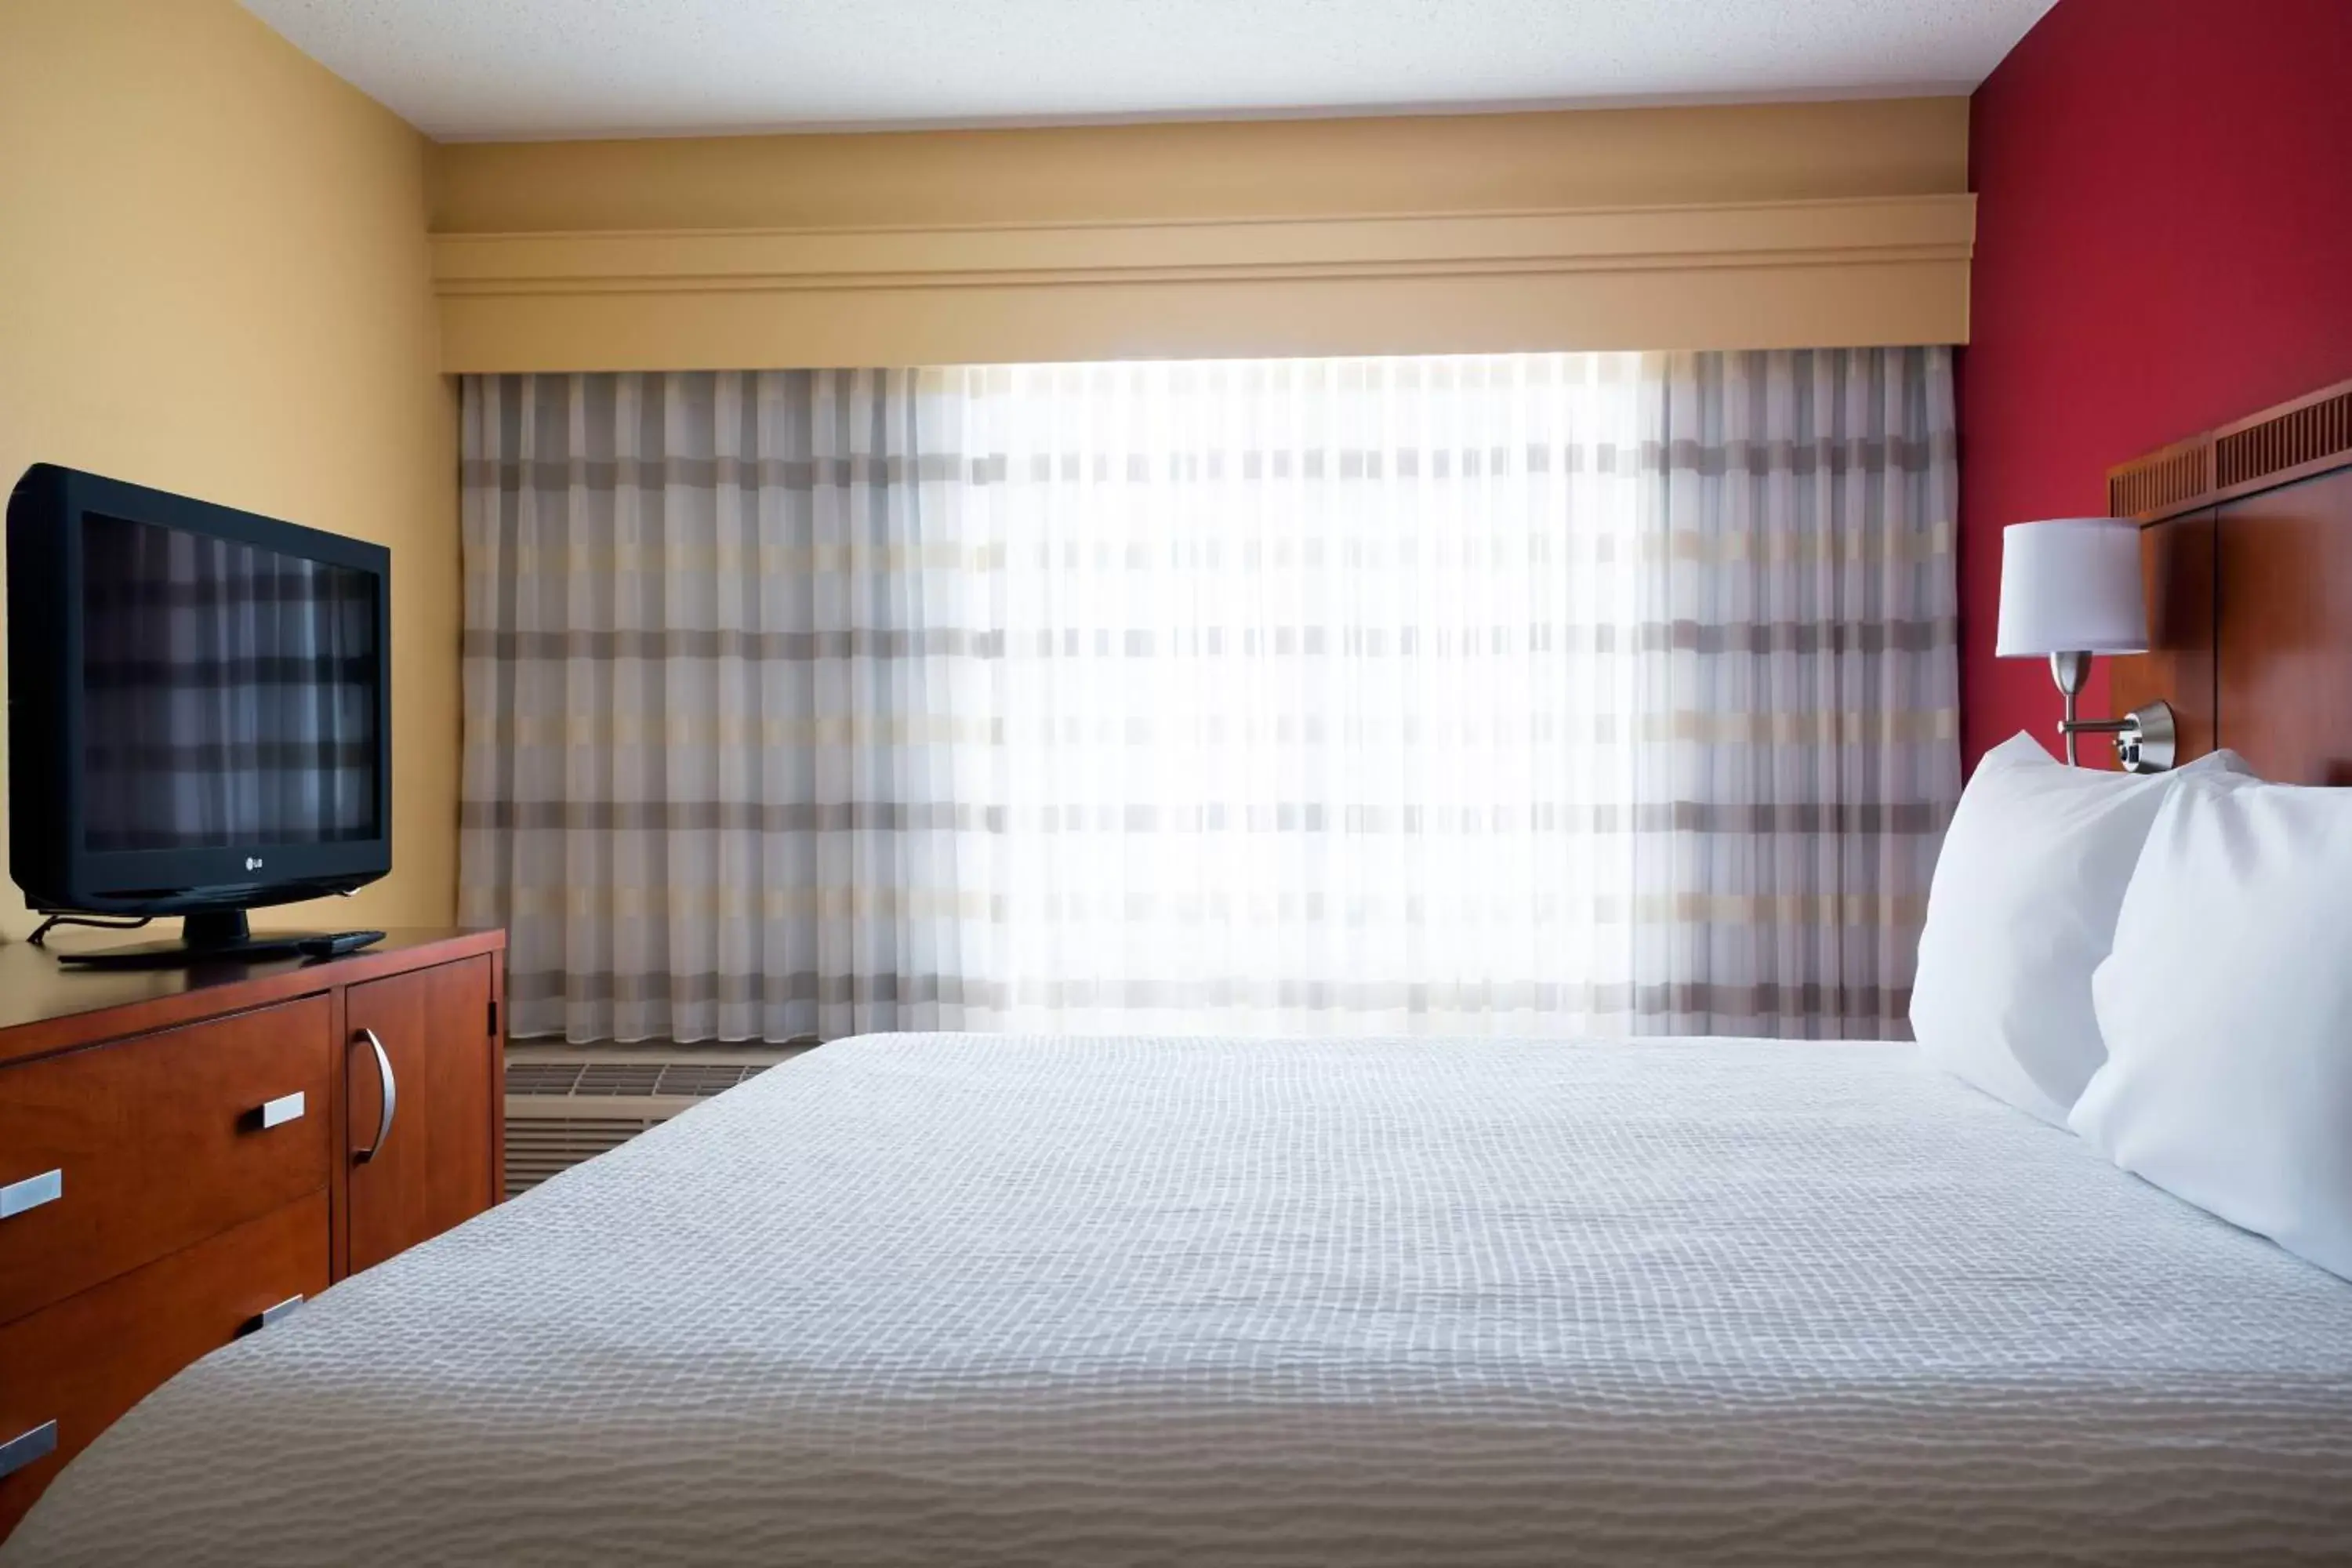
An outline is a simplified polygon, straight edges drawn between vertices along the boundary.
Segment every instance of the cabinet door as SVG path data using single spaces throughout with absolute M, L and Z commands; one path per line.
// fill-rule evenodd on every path
M 480 1212 L 494 1200 L 498 1174 L 493 1146 L 503 1066 L 491 1025 L 492 960 L 482 956 L 352 985 L 345 991 L 348 1182 L 348 1268 L 353 1272 L 372 1266 Z

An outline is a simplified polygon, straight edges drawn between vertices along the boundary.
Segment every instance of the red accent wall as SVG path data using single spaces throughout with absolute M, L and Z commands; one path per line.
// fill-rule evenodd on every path
M 2352 0 L 2060 0 L 1973 96 L 1970 181 L 1979 196 L 1969 344 L 1960 357 L 1962 744 L 1966 763 L 2021 728 L 2050 737 L 2060 700 L 2042 661 L 1993 659 L 2001 528 L 2010 521 L 2105 512 L 2105 468 L 2147 449 L 2352 374 Z M 2086 712 L 2105 712 L 2105 671 L 2095 674 Z

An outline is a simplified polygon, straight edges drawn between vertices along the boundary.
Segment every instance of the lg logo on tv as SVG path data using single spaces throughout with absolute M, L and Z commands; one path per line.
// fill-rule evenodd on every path
M 251 871 L 262 869 L 264 862 L 259 857 L 248 857 L 245 859 L 244 866 L 247 870 Z

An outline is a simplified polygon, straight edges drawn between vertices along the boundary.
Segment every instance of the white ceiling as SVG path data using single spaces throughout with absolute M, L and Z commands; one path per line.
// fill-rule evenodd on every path
M 1484 109 L 1624 102 L 1854 96 L 1973 89 L 2054 0 L 243 0 L 248 8 L 314 58 L 437 138 L 474 139 Z

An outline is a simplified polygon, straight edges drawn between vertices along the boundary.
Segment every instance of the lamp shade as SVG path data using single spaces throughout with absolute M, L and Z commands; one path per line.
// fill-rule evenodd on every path
M 2145 652 L 2148 645 L 2138 525 L 2129 521 L 2100 518 L 2055 520 L 2012 524 L 2004 530 L 1996 654 L 2000 657 L 2032 657 L 2078 651 L 2102 655 Z

